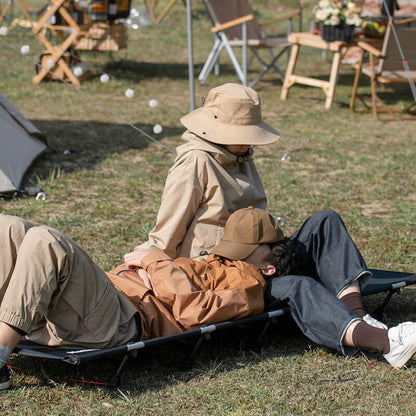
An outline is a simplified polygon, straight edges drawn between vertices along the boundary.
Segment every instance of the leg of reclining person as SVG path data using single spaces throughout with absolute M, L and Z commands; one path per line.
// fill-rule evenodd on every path
M 337 296 L 347 287 L 357 280 L 361 282 L 367 278 L 371 277 L 371 273 L 368 269 L 365 262 L 352 239 L 348 233 L 340 216 L 336 213 L 332 211 L 323 211 L 312 215 L 306 220 L 300 229 L 289 238 L 297 240 L 298 246 L 301 269 L 300 274 L 309 276 L 320 280 L 327 288 L 332 293 Z
M 283 306 L 288 306 L 291 315 L 303 334 L 315 343 L 332 348 L 345 355 L 351 355 L 358 350 L 346 349 L 342 341 L 347 328 L 355 321 L 360 321 L 360 317 L 357 315 L 319 282 L 310 277 L 293 275 L 294 276 L 282 276 L 275 278 L 268 279 L 265 295 L 265 305 L 268 310 L 277 309 Z
M 265 295 L 265 304 L 267 309 L 275 309 L 283 305 L 287 305 L 293 318 L 305 336 L 317 343 L 334 349 L 346 355 L 353 355 L 358 348 L 366 350 L 371 349 L 381 352 L 386 360 L 395 368 L 400 368 L 411 358 L 416 351 L 416 322 L 404 322 L 388 330 L 369 324 L 364 321 L 344 303 L 334 295 L 319 282 L 307 276 L 297 276 L 293 275 L 274 278 L 268 280 Z
M 7 335 L 6 324 L 27 334 L 28 339 L 44 345 L 57 346 L 77 346 L 98 348 L 119 345 L 133 339 L 137 334 L 135 315 L 137 311 L 112 284 L 104 273 L 77 244 L 60 232 L 48 227 L 32 227 L 26 232 L 17 254 L 13 271 L 0 307 L 0 344 L 6 345 L 4 339 Z
M 26 233 L 32 226 L 28 221 L 18 217 L 0 214 L 0 252 L 1 256 L 0 267 L 0 304 L 3 297 L 9 281 L 14 269 L 18 251 Z
M 372 275 L 359 251 L 350 236 L 340 216 L 332 211 L 323 211 L 312 215 L 305 222 L 300 229 L 290 237 L 298 242 L 301 270 L 301 274 L 309 276 L 319 280 L 328 290 L 339 298 L 348 306 L 368 323 L 376 327 L 387 328 L 384 324 L 376 320 L 366 313 L 361 298 L 360 288 Z

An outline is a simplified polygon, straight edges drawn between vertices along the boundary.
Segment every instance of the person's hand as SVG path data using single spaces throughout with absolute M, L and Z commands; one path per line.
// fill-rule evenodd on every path
M 156 291 L 153 287 L 151 281 L 150 276 L 144 269 L 140 269 L 139 268 L 138 273 L 144 284 L 148 289 L 152 290 L 155 296 L 159 296 L 158 295 Z
M 127 265 L 129 269 L 134 269 L 138 267 L 141 267 L 141 261 L 146 255 L 150 254 L 153 250 L 149 249 L 138 249 L 130 253 L 125 254 L 124 257 L 124 261 L 126 265 Z

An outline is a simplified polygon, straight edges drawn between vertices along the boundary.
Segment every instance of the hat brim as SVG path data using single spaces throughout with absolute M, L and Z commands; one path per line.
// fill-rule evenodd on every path
M 276 142 L 280 137 L 280 133 L 269 125 L 263 121 L 255 125 L 239 125 L 222 123 L 212 119 L 206 112 L 203 106 L 187 114 L 180 119 L 181 123 L 189 130 L 200 137 L 217 144 L 232 145 L 264 145 Z
M 221 241 L 210 253 L 223 257 L 227 258 L 231 260 L 243 260 L 253 253 L 260 244 L 246 244 L 235 242 L 225 241 Z

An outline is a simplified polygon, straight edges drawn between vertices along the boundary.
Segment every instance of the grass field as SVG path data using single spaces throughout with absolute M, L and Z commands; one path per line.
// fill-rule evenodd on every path
M 182 128 L 178 118 L 189 111 L 186 17 L 182 1 L 177 3 L 162 23 L 138 30 L 128 29 L 128 48 L 116 53 L 80 52 L 81 58 L 115 77 L 107 84 L 101 83 L 98 76 L 81 84 L 80 92 L 57 81 L 31 85 L 36 68 L 32 60 L 18 54 L 22 45 L 31 45 L 29 56 L 36 62 L 43 49 L 28 29 L 16 28 L 0 44 L 0 90 L 46 135 L 51 151 L 37 159 L 26 176 L 25 185 L 41 186 L 47 195 L 46 201 L 25 197 L 1 197 L 0 212 L 24 217 L 37 224 L 44 223 L 58 228 L 79 242 L 100 266 L 107 270 L 121 262 L 123 254 L 145 239 L 154 222 L 167 172 L 174 159 L 171 150 L 181 143 Z M 282 319 L 266 333 L 261 343 L 254 342 L 256 328 L 216 335 L 201 347 L 190 369 L 186 360 L 192 345 L 176 344 L 145 351 L 128 363 L 118 389 L 108 389 L 71 380 L 105 380 L 117 367 L 119 360 L 93 362 L 78 368 L 44 361 L 15 357 L 11 360 L 13 388 L 0 396 L 0 413 L 15 415 L 320 415 L 414 415 L 416 410 L 414 391 L 416 368 L 412 363 L 405 370 L 395 371 L 377 354 L 368 353 L 349 359 L 312 344 L 302 336 L 289 320 Z M 334 105 L 330 110 L 324 110 L 324 93 L 316 88 L 294 86 L 287 101 L 280 101 L 281 84 L 276 72 L 271 72 L 255 86 L 261 96 L 264 120 L 281 131 L 281 140 L 265 148 L 256 149 L 256 162 L 268 196 L 270 210 L 286 219 L 284 229 L 287 234 L 296 229 L 309 214 L 324 209 L 333 209 L 340 213 L 370 267 L 404 271 L 415 271 L 416 142 L 414 121 L 381 122 L 368 115 L 354 114 L 348 108 L 354 72 L 350 65 L 342 65 Z M 200 2 L 193 2 L 195 73 L 199 73 L 212 45 L 209 21 Z M 390 325 L 416 318 L 415 290 L 407 289 L 393 299 L 386 310 L 385 321 Z M 298 71 L 324 78 L 329 74 L 330 64 L 319 51 L 304 48 Z M 224 53 L 219 78 L 211 74 L 204 86 L 195 83 L 197 106 L 211 88 L 221 83 L 238 81 Z M 260 0 L 253 3 L 260 20 L 265 20 L 291 7 Z M 382 92 L 388 101 L 403 105 L 411 101 L 410 89 L 405 87 Z M 113 114 L 118 115 L 153 137 L 156 142 L 151 141 Z M 369 309 L 382 301 L 382 295 L 364 300 Z M 123 96 L 127 86 L 137 91 L 131 100 Z M 151 129 L 159 122 L 164 131 L 156 136 Z M 159 105 L 153 109 L 148 104 L 150 97 L 159 100 Z M 368 82 L 364 81 L 362 91 L 369 93 Z M 41 2 L 32 0 L 35 9 Z M 250 76 L 258 69 L 253 65 Z M 7 3 L 0 0 L 0 9 Z

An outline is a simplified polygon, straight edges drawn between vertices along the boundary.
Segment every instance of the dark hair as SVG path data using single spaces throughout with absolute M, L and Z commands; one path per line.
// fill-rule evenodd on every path
M 299 258 L 296 243 L 292 240 L 286 237 L 284 239 L 276 243 L 269 244 L 270 250 L 271 248 L 271 253 L 267 260 L 276 268 L 276 273 L 268 278 L 289 275 L 295 275 L 299 273 L 300 267 Z

